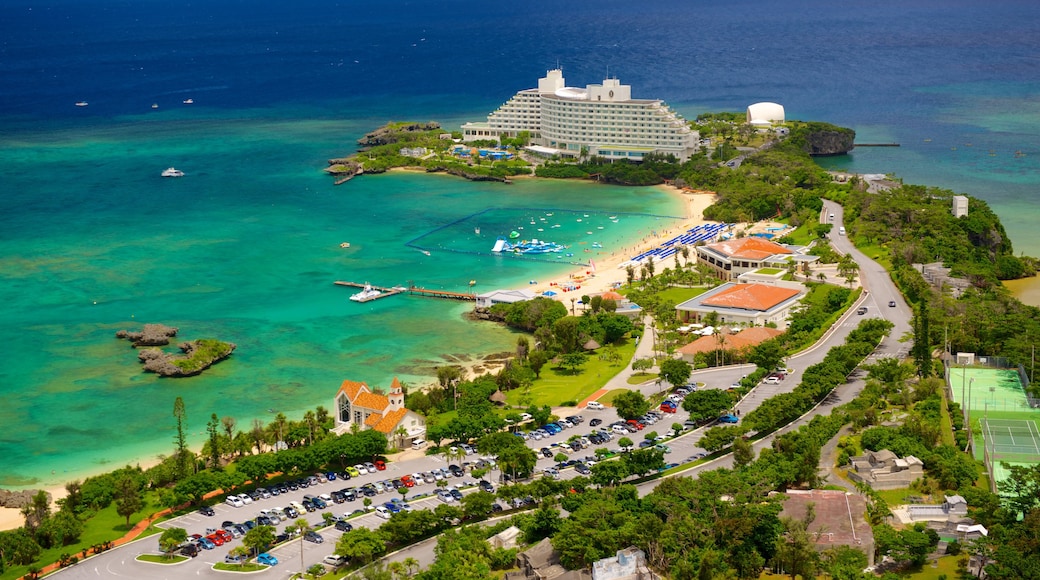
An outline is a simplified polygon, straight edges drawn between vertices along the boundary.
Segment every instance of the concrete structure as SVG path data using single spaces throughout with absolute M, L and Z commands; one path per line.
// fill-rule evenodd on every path
M 518 539 L 521 534 L 521 530 L 515 526 L 510 526 L 510 527 L 489 538 L 487 540 L 492 547 L 497 548 L 509 549 L 517 547 L 518 543 Z
M 866 554 L 869 566 L 874 566 L 874 540 L 871 527 L 866 519 L 866 501 L 863 496 L 849 492 L 830 490 L 788 490 L 780 516 L 796 519 L 805 519 L 809 503 L 814 504 L 815 517 L 808 527 L 808 531 L 815 536 L 815 548 L 821 552 L 832 547 L 844 545 L 860 550 Z
M 604 300 L 613 300 L 617 306 L 615 313 L 623 315 L 634 321 L 642 319 L 643 311 L 639 305 L 634 303 L 629 299 L 614 291 L 608 291 L 601 295 Z
M 761 268 L 773 267 L 782 269 L 786 267 L 787 260 L 796 254 L 792 249 L 777 243 L 757 237 L 744 237 L 695 247 L 698 262 L 705 264 L 712 268 L 718 278 L 729 281 L 737 279 L 740 275 Z
M 944 496 L 944 500 L 943 504 L 937 505 L 933 504 L 929 505 L 911 505 L 906 508 L 910 519 L 913 521 L 940 521 L 961 520 L 966 518 L 968 505 L 966 500 L 962 496 L 956 495 L 951 496 Z
M 525 290 L 503 290 L 499 289 L 487 293 L 477 294 L 475 308 L 488 308 L 496 304 L 511 304 L 523 301 L 531 300 L 535 298 L 535 293 Z
M 697 151 L 699 134 L 690 128 L 686 121 L 660 100 L 632 99 L 630 85 L 622 85 L 617 78 L 606 78 L 602 84 L 590 84 L 583 88 L 567 87 L 561 69 L 554 69 L 538 80 L 538 87 L 520 91 L 490 115 L 485 123 L 468 123 L 462 126 L 464 141 L 515 137 L 526 130 L 530 135 L 531 151 L 541 155 L 575 157 L 585 154 L 619 160 L 641 161 L 645 155 L 653 153 L 672 154 L 684 161 Z
M 953 215 L 958 218 L 968 216 L 968 207 L 969 201 L 967 196 L 959 195 L 952 196 L 952 206 L 951 210 Z
M 750 327 L 742 330 L 735 334 L 724 333 L 717 336 L 713 334 L 702 336 L 696 340 L 677 349 L 684 360 L 690 363 L 694 363 L 697 355 L 703 353 L 711 353 L 719 350 L 730 351 L 748 351 L 758 344 L 782 334 L 782 330 L 766 327 Z
M 761 268 L 740 274 L 737 278 L 738 283 L 753 283 L 771 285 L 782 285 L 784 276 L 787 274 L 787 270 L 779 268 Z
M 954 298 L 959 298 L 963 292 L 972 285 L 967 279 L 950 277 L 951 269 L 944 266 L 942 262 L 936 262 L 927 264 L 912 264 L 912 267 L 918 270 L 929 284 L 941 292 L 949 290 Z
M 373 393 L 365 382 L 344 381 L 334 399 L 335 418 L 336 424 L 332 431 L 338 434 L 348 433 L 356 426 L 360 429 L 374 429 L 386 435 L 392 447 L 395 443 L 402 448 L 409 446 L 412 441 L 423 438 L 426 431 L 424 417 L 405 408 L 403 390 L 396 376 L 392 382 L 388 396 Z M 400 428 L 404 428 L 406 434 L 402 436 L 397 433 Z
M 559 556 L 553 548 L 549 538 L 545 538 L 540 542 L 527 550 L 518 554 L 516 558 L 516 566 L 519 570 L 506 573 L 503 580 L 591 580 L 592 576 L 587 570 L 567 571 L 559 562 Z
M 778 329 L 786 329 L 791 311 L 808 291 L 801 284 L 789 282 L 777 282 L 776 285 L 754 284 L 724 284 L 701 295 L 686 301 L 676 306 L 678 319 L 684 323 L 701 321 L 708 313 L 717 313 L 719 322 L 730 325 L 763 326 L 772 322 Z
M 758 126 L 768 126 L 774 124 L 781 124 L 785 122 L 785 111 L 783 106 L 779 104 L 770 102 L 760 102 L 748 106 L 746 114 L 747 123 Z
M 592 574 L 592 580 L 655 580 L 659 577 L 650 570 L 646 563 L 645 554 L 637 548 L 631 547 L 617 551 L 616 556 L 599 560 L 593 563 Z
M 866 451 L 864 455 L 851 458 L 852 467 L 848 474 L 853 481 L 865 483 L 875 490 L 881 490 L 907 488 L 915 480 L 923 477 L 923 461 L 913 456 L 900 459 L 891 451 L 886 449 L 878 451 Z

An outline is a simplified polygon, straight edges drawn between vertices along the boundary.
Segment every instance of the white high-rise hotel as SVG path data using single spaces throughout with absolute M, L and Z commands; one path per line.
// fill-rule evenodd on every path
M 584 89 L 567 87 L 561 69 L 555 69 L 539 80 L 537 88 L 522 90 L 490 115 L 486 123 L 468 123 L 462 126 L 465 141 L 514 137 L 523 130 L 531 134 L 531 149 L 541 153 L 577 157 L 585 149 L 588 154 L 614 159 L 640 160 L 648 153 L 672 154 L 685 161 L 699 145 L 699 134 L 690 128 L 686 121 L 660 100 L 631 99 L 631 85 L 621 85 L 618 79 L 605 79 L 602 84 L 589 84 Z

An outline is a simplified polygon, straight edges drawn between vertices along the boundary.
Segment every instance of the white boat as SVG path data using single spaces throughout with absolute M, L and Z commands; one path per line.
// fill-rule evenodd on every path
M 153 103 L 151 106 L 152 109 L 158 109 L 159 107 L 160 106 L 156 103 Z
M 184 176 L 184 172 L 171 167 L 162 172 L 161 175 L 163 177 L 180 177 Z
M 75 106 L 80 107 L 85 107 L 89 105 L 89 103 L 85 101 L 80 101 L 75 103 Z
M 191 98 L 190 98 L 183 101 L 183 104 L 193 104 L 194 102 L 195 101 Z
M 475 234 L 479 235 L 481 230 L 480 231 L 480 227 L 476 227 L 474 230 Z
M 357 302 L 364 302 L 373 299 L 381 294 L 381 292 L 372 288 L 370 284 L 366 283 L 364 289 L 360 292 L 350 296 L 350 300 Z

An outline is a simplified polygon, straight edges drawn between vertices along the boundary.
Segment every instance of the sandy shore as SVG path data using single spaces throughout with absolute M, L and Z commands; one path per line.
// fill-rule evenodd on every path
M 627 275 L 625 269 L 619 266 L 634 256 L 658 246 L 663 242 L 698 225 L 713 223 L 703 218 L 703 211 L 715 202 L 716 195 L 702 193 L 690 193 L 671 186 L 658 186 L 683 200 L 685 215 L 682 221 L 673 225 L 668 229 L 658 231 L 656 236 L 648 236 L 638 240 L 625 242 L 629 244 L 610 255 L 591 255 L 595 267 L 594 271 L 586 267 L 576 267 L 574 271 L 568 275 L 546 280 L 539 280 L 537 284 L 530 284 L 522 289 L 540 294 L 548 290 L 559 293 L 553 298 L 569 305 L 571 298 L 579 299 L 583 295 L 593 295 L 605 292 L 618 282 L 625 282 Z M 580 289 L 565 293 L 560 286 L 569 283 L 580 284 Z M 658 270 L 675 265 L 670 261 L 661 265 Z M 574 282 L 575 278 L 581 278 L 581 282 Z
M 0 507 L 0 531 L 11 530 L 20 527 L 24 524 L 24 518 L 21 514 L 21 510 L 14 508 Z M 66 496 L 67 494 L 63 484 L 42 488 L 51 495 L 51 509 L 52 513 L 56 512 L 59 508 L 55 501 Z

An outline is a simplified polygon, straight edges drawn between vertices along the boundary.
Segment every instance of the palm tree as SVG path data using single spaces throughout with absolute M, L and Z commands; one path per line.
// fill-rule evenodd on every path
M 250 554 L 250 549 L 242 545 L 240 545 L 230 550 L 229 555 L 233 557 L 237 557 L 240 568 L 244 566 L 246 562 L 247 558 Z
M 306 567 L 304 561 L 304 541 L 301 536 L 312 530 L 312 528 L 305 518 L 300 517 L 295 520 L 294 523 L 289 525 L 286 529 L 291 532 L 293 531 L 298 532 L 301 537 L 300 544 L 301 554 L 301 577 L 305 573 Z
M 397 561 L 393 561 L 388 564 L 387 569 L 393 576 L 394 580 L 399 580 L 406 577 L 407 572 L 405 565 L 401 562 Z
M 403 426 L 399 426 L 393 433 L 397 439 L 397 449 L 403 449 L 404 445 L 404 441 L 408 434 L 407 429 Z
M 402 562 L 406 569 L 407 573 L 409 577 L 413 576 L 419 569 L 419 564 L 418 560 L 412 557 L 407 557 Z
M 318 424 L 316 417 L 313 411 L 307 410 L 304 416 L 304 422 L 307 426 L 309 434 L 308 442 L 312 445 L 315 443 Z

